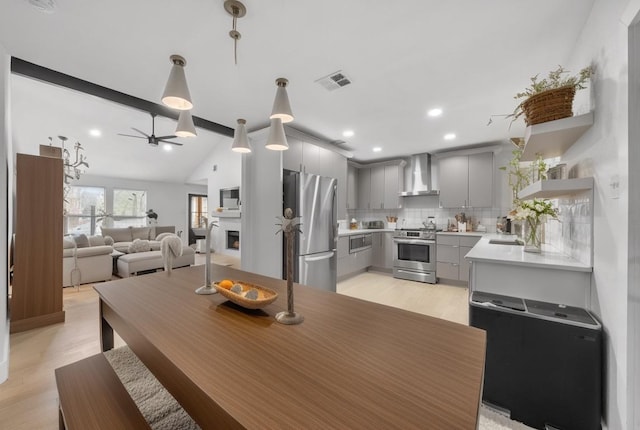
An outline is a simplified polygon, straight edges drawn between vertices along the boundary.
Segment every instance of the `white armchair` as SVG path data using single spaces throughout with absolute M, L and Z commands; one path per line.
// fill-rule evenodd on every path
M 72 286 L 94 282 L 110 280 L 112 276 L 113 266 L 112 256 L 113 246 L 105 245 L 104 240 L 101 236 L 79 237 L 74 238 L 69 236 L 64 238 L 63 243 L 63 287 Z

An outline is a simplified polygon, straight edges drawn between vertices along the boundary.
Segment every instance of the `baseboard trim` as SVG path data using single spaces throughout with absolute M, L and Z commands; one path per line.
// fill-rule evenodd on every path
M 65 310 L 61 311 L 34 317 L 22 319 L 10 322 L 10 333 L 16 333 L 25 331 L 65 321 Z

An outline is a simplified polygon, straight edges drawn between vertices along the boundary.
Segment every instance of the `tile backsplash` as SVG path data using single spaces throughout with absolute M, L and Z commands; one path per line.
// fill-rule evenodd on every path
M 400 209 L 386 210 L 365 210 L 359 209 L 346 211 L 349 219 L 354 218 L 358 221 L 366 221 L 381 220 L 386 221 L 387 216 L 398 216 L 397 228 L 410 227 L 419 227 L 430 217 L 434 217 L 438 229 L 446 230 L 449 220 L 453 220 L 456 214 L 464 212 L 466 217 L 474 222 L 474 226 L 483 225 L 489 233 L 496 232 L 496 221 L 498 216 L 502 217 L 507 215 L 509 208 L 439 208 L 439 201 L 437 196 L 416 196 L 403 199 L 402 203 L 404 207 Z
M 462 212 L 474 221 L 474 230 L 478 224 L 485 226 L 488 233 L 496 233 L 496 218 L 506 216 L 511 208 L 439 208 L 438 196 L 418 196 L 404 199 L 402 203 L 405 207 L 393 210 L 347 210 L 348 219 L 354 218 L 358 221 L 386 220 L 386 216 L 398 216 L 397 228 L 410 227 L 419 227 L 430 217 L 434 217 L 438 228 L 446 231 L 449 220 L 454 219 L 455 215 Z M 560 251 L 587 265 L 592 265 L 593 218 L 592 209 L 592 195 L 590 191 L 570 198 L 563 198 L 554 200 L 555 206 L 559 208 L 559 216 L 557 220 L 549 219 L 545 225 L 544 241 Z

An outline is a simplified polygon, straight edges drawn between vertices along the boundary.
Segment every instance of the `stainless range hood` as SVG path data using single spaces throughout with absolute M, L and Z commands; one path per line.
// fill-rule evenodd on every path
M 431 154 L 427 153 L 412 155 L 409 163 L 405 168 L 405 184 L 409 186 L 404 191 L 400 192 L 400 196 L 411 196 L 434 195 L 438 195 L 440 191 L 432 189 L 432 179 Z

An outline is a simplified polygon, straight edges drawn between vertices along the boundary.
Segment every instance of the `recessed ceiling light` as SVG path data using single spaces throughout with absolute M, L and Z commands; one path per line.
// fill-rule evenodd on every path
M 441 108 L 435 108 L 431 109 L 427 112 L 428 116 L 433 117 L 437 117 L 441 115 L 442 115 L 443 111 Z
M 381 152 L 382 150 L 382 148 L 380 147 L 374 147 L 373 150 L 373 152 Z
M 444 137 L 445 140 L 452 140 L 456 138 L 456 135 L 453 133 L 447 133 L 449 134 L 445 134 Z
M 165 144 L 163 147 L 164 150 L 167 151 L 172 151 L 173 149 L 172 145 L 168 144 Z
M 90 131 L 89 129 L 89 134 L 93 137 L 100 137 L 102 135 L 101 130 L 97 129 L 91 129 Z
M 353 137 L 355 133 L 354 132 L 353 130 L 346 130 L 342 133 L 343 137 L 344 137 L 350 138 L 348 137 Z

